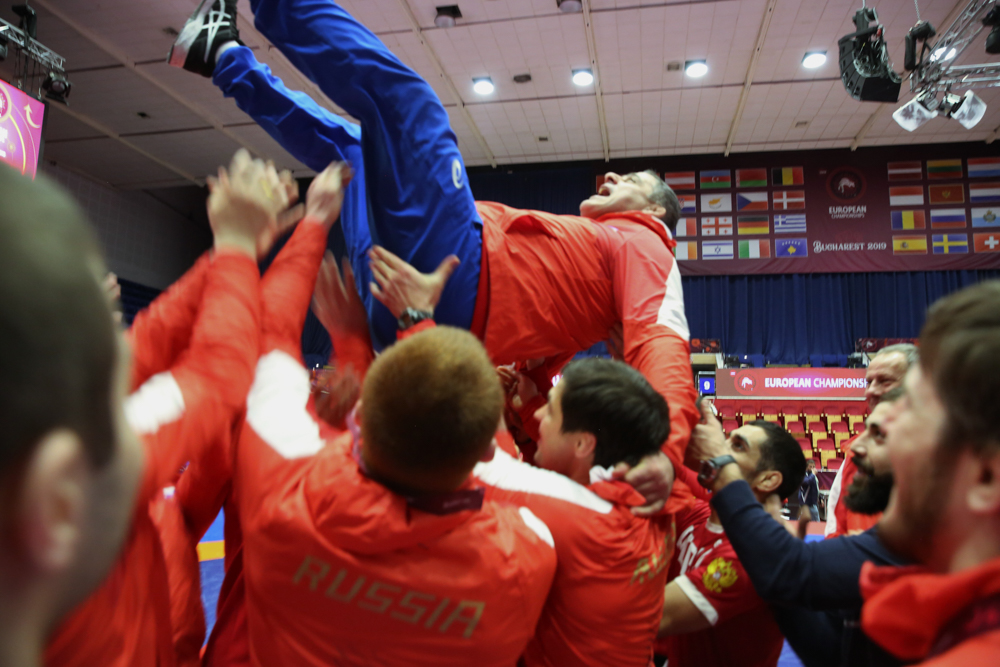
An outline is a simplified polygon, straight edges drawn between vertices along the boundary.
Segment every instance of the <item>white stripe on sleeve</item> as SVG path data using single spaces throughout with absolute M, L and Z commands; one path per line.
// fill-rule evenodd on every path
M 310 394 L 309 372 L 297 361 L 283 351 L 274 350 L 261 357 L 258 362 L 254 379 L 247 400 L 247 424 L 252 427 L 256 434 L 285 459 L 294 459 L 312 456 L 322 450 L 326 444 L 320 435 L 318 425 L 306 409 Z
M 710 625 L 715 626 L 719 620 L 718 613 L 712 605 L 687 577 L 686 575 L 680 575 L 675 580 L 680 588 L 705 617 L 709 621 Z

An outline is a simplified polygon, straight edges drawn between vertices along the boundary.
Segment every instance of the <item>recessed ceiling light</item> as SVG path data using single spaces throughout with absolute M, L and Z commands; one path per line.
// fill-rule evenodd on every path
M 803 56 L 802 65 L 807 68 L 812 69 L 820 67 L 825 64 L 827 60 L 827 56 L 825 51 L 815 51 L 811 52 L 808 52 Z
M 667 71 L 680 71 L 682 68 L 682 63 L 678 61 L 674 61 L 667 63 L 666 67 Z
M 521 84 L 531 82 L 532 78 L 530 73 L 526 73 L 513 76 L 513 82 Z
M 449 6 L 440 6 L 436 7 L 437 14 L 435 20 L 435 25 L 440 28 L 449 28 L 454 27 L 458 18 L 462 18 L 462 13 L 457 5 L 451 5 Z
M 473 90 L 480 95 L 487 95 L 493 93 L 495 88 L 491 78 L 487 77 L 473 78 Z
M 565 13 L 577 13 L 582 11 L 582 0 L 557 0 L 557 5 L 560 10 Z
M 689 77 L 697 78 L 705 75 L 708 71 L 706 60 L 690 60 L 685 62 L 685 72 Z
M 572 80 L 575 85 L 580 86 L 586 86 L 591 85 L 594 81 L 594 77 L 592 71 L 589 69 L 580 69 L 572 71 Z

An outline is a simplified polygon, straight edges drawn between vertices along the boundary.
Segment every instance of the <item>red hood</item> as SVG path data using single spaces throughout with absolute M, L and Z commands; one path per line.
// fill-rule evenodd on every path
M 637 211 L 627 211 L 629 212 L 610 213 L 600 217 L 595 221 L 602 224 L 612 224 L 616 221 L 620 221 L 624 220 L 639 224 L 656 233 L 663 241 L 669 250 L 673 251 L 677 244 L 664 222 L 658 218 L 650 214 Z

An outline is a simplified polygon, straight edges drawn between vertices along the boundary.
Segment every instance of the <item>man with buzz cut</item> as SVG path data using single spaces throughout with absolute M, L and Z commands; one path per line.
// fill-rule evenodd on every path
M 355 190 L 354 214 L 341 219 L 358 276 L 369 243 L 379 244 L 426 275 L 454 255 L 460 261 L 442 294 L 435 316 L 441 323 L 468 329 L 482 340 L 496 365 L 549 357 L 564 360 L 608 337 L 609 331 L 621 325 L 625 362 L 639 370 L 668 402 L 672 421 L 670 436 L 663 448 L 674 468 L 683 464 L 685 446 L 697 416 L 680 274 L 671 250 L 680 207 L 675 193 L 652 172 L 609 173 L 601 191 L 580 204 L 581 216 L 555 215 L 473 200 L 448 114 L 429 85 L 397 59 L 378 38 L 331 0 L 253 0 L 256 27 L 306 76 L 346 112 L 361 121 L 361 130 L 352 129 L 299 94 L 288 92 L 238 42 L 235 1 L 205 0 L 186 24 L 169 57 L 170 63 L 211 77 L 292 154 L 311 166 L 354 151 L 362 156 L 365 190 Z M 364 293 L 377 346 L 390 344 L 395 334 L 395 320 Z M 680 484 L 667 509 L 675 512 L 689 500 Z

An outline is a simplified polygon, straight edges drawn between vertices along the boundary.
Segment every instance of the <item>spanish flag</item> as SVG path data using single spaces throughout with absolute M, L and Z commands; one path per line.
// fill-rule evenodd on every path
M 911 236 L 907 235 L 904 236 L 893 236 L 893 255 L 906 254 L 927 254 L 927 240 L 926 236 L 918 235 Z

